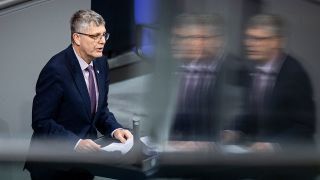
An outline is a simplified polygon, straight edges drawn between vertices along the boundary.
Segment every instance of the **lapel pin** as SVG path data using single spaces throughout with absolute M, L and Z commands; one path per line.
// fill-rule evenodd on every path
M 98 75 L 99 74 L 99 70 L 97 70 Z

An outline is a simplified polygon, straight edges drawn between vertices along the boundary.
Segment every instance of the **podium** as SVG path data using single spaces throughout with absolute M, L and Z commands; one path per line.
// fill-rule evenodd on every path
M 272 153 L 243 153 L 239 154 L 219 152 L 212 150 L 204 152 L 162 152 L 148 156 L 143 154 L 140 146 L 135 148 L 127 154 L 125 159 L 130 160 L 125 164 L 119 165 L 92 165 L 89 169 L 94 175 L 119 179 L 139 179 L 162 178 L 184 178 L 227 179 L 278 179 L 314 179 L 320 171 L 320 153 L 312 150 L 303 151 Z M 109 139 L 103 138 L 99 140 L 106 145 L 113 141 Z M 107 173 L 112 171 L 112 174 Z

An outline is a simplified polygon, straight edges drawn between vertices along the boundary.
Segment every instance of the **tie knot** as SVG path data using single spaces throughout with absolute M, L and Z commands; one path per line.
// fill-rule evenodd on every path
M 90 65 L 86 68 L 87 71 L 92 72 L 93 71 L 93 67 L 94 66 Z

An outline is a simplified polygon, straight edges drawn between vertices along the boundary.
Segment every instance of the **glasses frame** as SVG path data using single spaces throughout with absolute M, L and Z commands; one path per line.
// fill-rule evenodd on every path
M 261 37 L 250 36 L 246 36 L 245 39 L 246 41 L 255 42 L 265 42 L 279 37 L 274 35 L 273 36 Z
M 83 33 L 79 32 L 74 32 L 78 34 L 87 36 L 96 41 L 102 40 L 101 39 L 103 36 L 107 42 L 108 38 L 109 40 L 110 34 L 111 33 L 105 33 L 101 35 L 96 35 Z

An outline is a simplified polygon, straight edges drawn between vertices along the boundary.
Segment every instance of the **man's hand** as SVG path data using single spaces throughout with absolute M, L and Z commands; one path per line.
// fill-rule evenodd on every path
M 80 141 L 76 147 L 75 150 L 78 152 L 95 152 L 100 151 L 100 148 L 101 146 L 97 144 L 93 141 L 90 139 L 83 139 L 85 140 L 80 140 Z
M 114 135 L 113 133 L 114 138 L 118 139 L 121 143 L 125 143 L 127 139 L 132 138 L 133 136 L 130 131 L 129 131 L 125 129 L 117 129 L 116 131 L 115 129 Z
M 253 144 L 249 147 L 255 152 L 275 152 L 276 150 L 274 144 L 265 142 L 257 142 Z
M 203 141 L 168 141 L 167 146 L 169 147 L 165 147 L 170 151 L 171 150 L 175 151 L 188 152 L 208 152 L 214 148 L 212 143 Z

